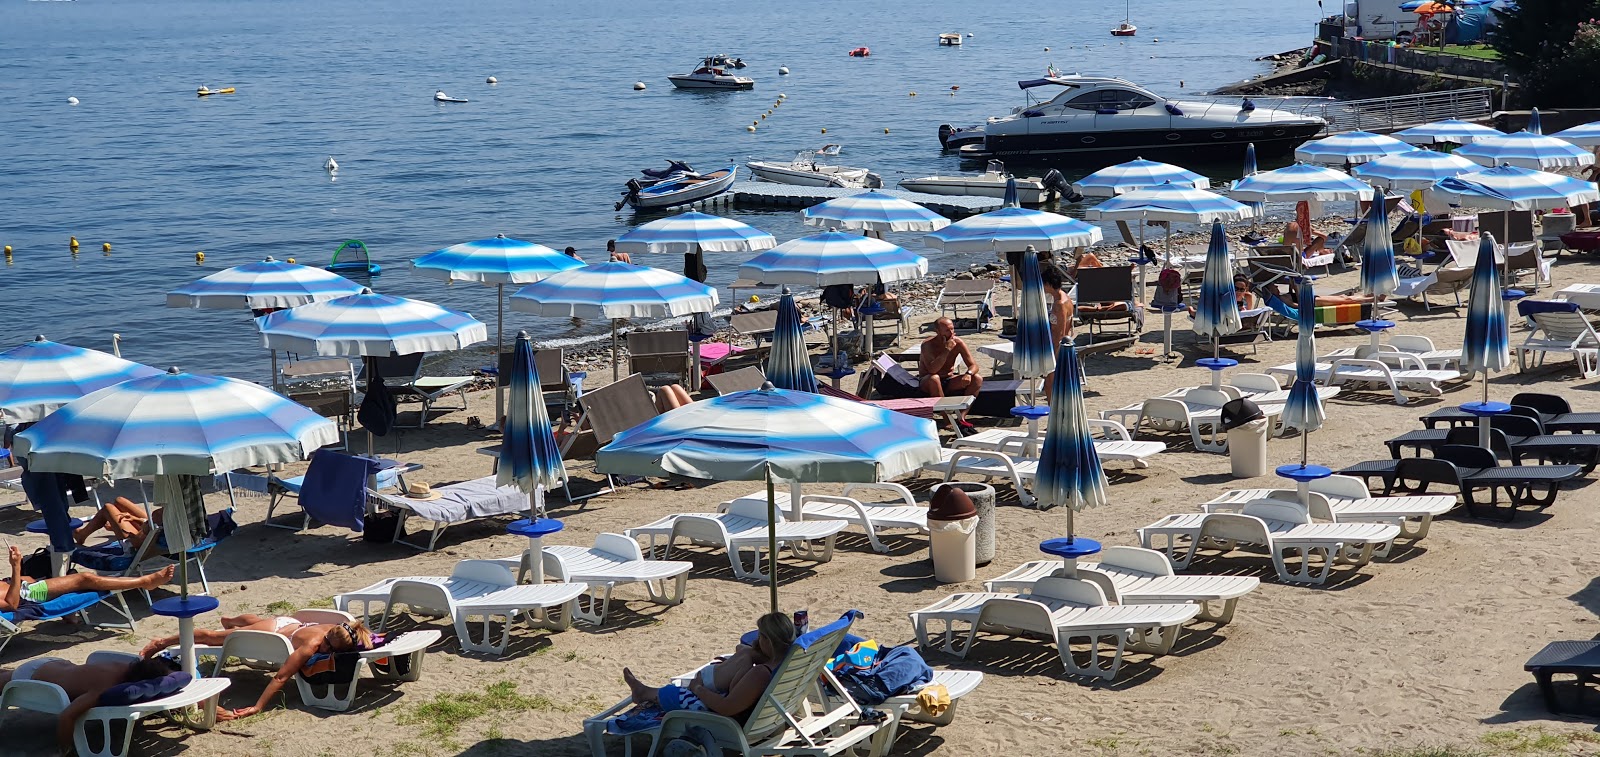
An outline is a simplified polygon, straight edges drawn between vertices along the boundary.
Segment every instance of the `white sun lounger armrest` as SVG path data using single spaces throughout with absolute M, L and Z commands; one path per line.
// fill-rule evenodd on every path
M 1101 434 L 1100 438 L 1121 441 L 1131 441 L 1132 437 L 1125 425 L 1117 421 L 1108 419 L 1097 419 L 1089 418 L 1087 423 L 1092 435 L 1095 431 Z

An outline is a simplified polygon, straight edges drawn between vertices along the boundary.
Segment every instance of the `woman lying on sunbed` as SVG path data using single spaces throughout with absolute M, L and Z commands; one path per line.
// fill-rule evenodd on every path
M 38 605 L 66 594 L 78 592 L 105 592 L 135 589 L 149 590 L 167 583 L 174 575 L 174 566 L 168 566 L 159 572 L 137 577 L 114 577 L 83 573 L 75 573 L 58 577 L 39 578 L 23 575 L 22 566 L 23 557 L 18 547 L 12 546 L 9 550 L 11 577 L 0 581 L 0 611 L 16 612 L 23 618 L 35 618 L 43 616 L 31 613 Z
M 682 710 L 708 711 L 742 721 L 753 710 L 770 682 L 772 676 L 796 638 L 796 630 L 791 617 L 782 613 L 768 613 L 757 620 L 758 637 L 754 646 L 739 645 L 732 655 L 703 669 L 699 675 L 685 686 L 670 683 L 657 689 L 643 683 L 626 667 L 622 675 L 632 691 L 632 699 L 637 704 L 657 704 L 663 711 Z

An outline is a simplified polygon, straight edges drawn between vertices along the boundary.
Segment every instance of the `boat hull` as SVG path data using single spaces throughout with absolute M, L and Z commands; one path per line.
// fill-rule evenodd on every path
M 753 89 L 755 82 L 745 77 L 719 77 L 715 79 L 699 78 L 691 76 L 668 76 L 669 80 L 676 88 L 685 89 L 716 90 L 748 90 Z
M 960 177 L 925 177 L 917 179 L 907 179 L 899 182 L 899 186 L 906 191 L 948 196 L 980 196 L 1004 198 L 1006 187 L 1004 183 L 964 180 Z M 1019 202 L 1026 205 L 1039 205 L 1046 201 L 1046 191 L 1041 183 L 1019 181 L 1017 186 Z
M 717 195 L 729 189 L 736 179 L 736 167 L 730 167 L 698 177 L 681 177 L 665 181 L 630 194 L 625 197 L 627 204 L 639 209 L 672 207 L 698 201 Z
M 1173 130 L 1138 130 L 1000 135 L 989 133 L 981 144 L 969 144 L 959 149 L 962 158 L 981 159 L 1029 156 L 1065 162 L 1076 160 L 1099 161 L 1118 156 L 1156 158 L 1163 156 L 1194 161 L 1241 159 L 1248 144 L 1254 144 L 1259 158 L 1268 158 L 1292 154 L 1294 149 L 1320 132 L 1325 125 L 1317 123 L 1271 123 Z
M 802 186 L 856 188 L 868 188 L 871 173 L 864 169 L 856 169 L 846 168 L 839 172 L 820 172 L 797 169 L 784 165 L 756 162 L 745 163 L 746 168 L 757 178 L 768 182 Z
M 1137 28 L 1132 28 L 1130 29 L 1112 29 L 1110 32 L 1112 36 L 1121 37 L 1131 37 L 1135 36 L 1137 32 Z

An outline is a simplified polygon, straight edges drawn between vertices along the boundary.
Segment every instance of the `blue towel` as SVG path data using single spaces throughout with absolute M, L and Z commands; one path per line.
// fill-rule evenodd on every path
M 61 618 L 91 607 L 101 601 L 107 595 L 95 592 L 76 592 L 59 596 L 42 603 L 25 602 L 23 607 L 14 612 L 0 611 L 0 618 L 13 622 Z
M 301 488 L 299 503 L 311 518 L 330 525 L 346 527 L 356 532 L 364 531 L 365 491 L 368 477 L 377 471 L 377 463 L 369 458 L 348 455 L 328 450 L 319 450 L 312 455 L 311 462 Z
M 933 680 L 933 672 L 916 650 L 908 646 L 892 647 L 881 653 L 873 666 L 865 669 L 850 667 L 835 672 L 837 677 L 857 703 L 866 706 L 878 706 L 891 697 L 919 690 Z
M 1518 314 L 1524 317 L 1542 313 L 1564 313 L 1579 312 L 1580 308 L 1577 303 L 1565 301 L 1523 300 L 1517 303 Z
M 1299 320 L 1298 313 L 1298 309 L 1288 304 L 1278 296 L 1269 293 L 1265 295 L 1265 305 L 1282 316 L 1289 319 L 1297 322 Z

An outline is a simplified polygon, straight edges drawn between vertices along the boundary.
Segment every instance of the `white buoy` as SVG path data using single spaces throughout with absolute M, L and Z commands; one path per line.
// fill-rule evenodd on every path
M 1045 47 L 1043 51 L 1048 52 L 1052 49 L 1049 47 Z
M 751 125 L 746 127 L 746 130 L 750 132 L 754 132 L 757 130 L 755 125 Z
M 969 32 L 966 35 L 967 38 L 971 38 L 975 35 L 974 34 Z
M 779 93 L 778 98 L 781 100 L 785 100 L 788 96 L 784 93 Z
M 337 173 L 339 169 L 339 165 L 332 156 L 329 156 L 323 166 L 326 172 L 331 173 Z
M 489 76 L 486 80 L 486 84 L 497 84 L 498 80 L 495 76 Z
M 1160 39 L 1158 38 L 1154 38 L 1153 41 L 1159 43 L 1160 41 Z
M 642 91 L 646 89 L 645 83 L 641 81 L 636 81 L 633 85 L 633 89 L 636 91 Z
M 70 97 L 67 99 L 67 103 L 74 106 L 79 104 L 78 98 L 74 97 Z
M 778 71 L 780 75 L 788 75 L 790 72 L 789 68 L 785 66 L 780 66 Z

